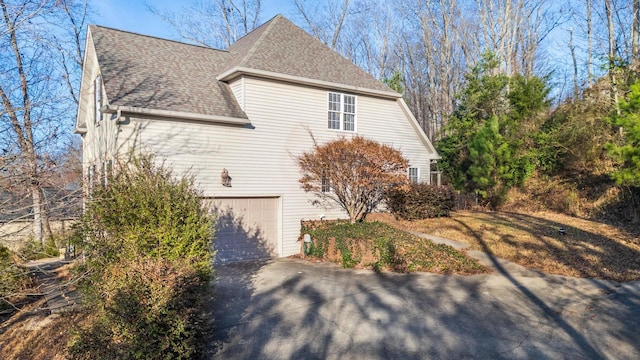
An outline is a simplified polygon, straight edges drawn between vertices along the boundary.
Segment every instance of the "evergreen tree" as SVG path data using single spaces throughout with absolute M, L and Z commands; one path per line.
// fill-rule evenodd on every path
M 607 149 L 614 159 L 620 162 L 620 167 L 610 175 L 619 185 L 640 186 L 640 82 L 631 86 L 628 101 L 621 100 L 619 104 L 620 114 L 611 116 L 612 124 L 622 129 L 623 138 L 620 144 L 610 143 L 607 144 Z
M 498 205 L 509 187 L 521 185 L 534 171 L 536 163 L 536 153 L 533 146 L 533 140 L 525 135 L 536 130 L 539 115 L 548 105 L 547 97 L 549 90 L 544 79 L 519 75 L 509 77 L 498 72 L 498 61 L 493 54 L 487 53 L 479 63 L 467 75 L 467 85 L 458 97 L 459 102 L 445 129 L 445 136 L 436 146 L 442 158 L 439 164 L 454 187 L 459 190 L 470 192 L 477 192 L 492 205 Z

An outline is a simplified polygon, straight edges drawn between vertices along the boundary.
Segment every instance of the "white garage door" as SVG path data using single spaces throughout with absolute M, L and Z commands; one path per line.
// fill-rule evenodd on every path
M 217 225 L 215 237 L 215 247 L 217 251 L 216 262 L 219 263 L 272 257 L 277 255 L 279 199 L 275 197 L 254 198 L 217 198 L 213 200 L 213 207 L 217 214 Z

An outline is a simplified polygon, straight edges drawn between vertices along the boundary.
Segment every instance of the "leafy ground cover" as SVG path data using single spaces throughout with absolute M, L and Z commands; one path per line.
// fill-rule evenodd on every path
M 328 261 L 341 263 L 345 267 L 372 268 L 378 270 L 384 269 L 401 272 L 421 271 L 448 274 L 474 274 L 490 271 L 462 252 L 444 244 L 435 244 L 430 241 L 410 234 L 380 222 L 367 222 L 351 224 L 342 221 L 334 222 L 323 221 L 321 222 L 308 222 L 303 225 L 302 232 L 309 233 L 314 241 L 314 247 L 309 252 L 310 257 L 321 258 Z
M 67 354 L 67 344 L 71 334 L 70 329 L 77 324 L 81 323 L 87 319 L 86 314 L 81 312 L 68 312 L 63 315 L 53 314 L 46 310 L 46 301 L 43 296 L 32 297 L 32 302 L 20 305 L 20 309 L 9 316 L 4 318 L 0 318 L 0 350 L 1 358 L 6 359 L 65 359 Z M 72 280 L 70 269 L 72 265 L 67 264 L 52 271 L 53 275 L 63 284 Z M 39 293 L 38 284 L 34 283 L 29 293 Z
M 452 213 L 450 217 L 411 221 L 396 220 L 390 214 L 372 214 L 369 219 L 382 221 L 399 229 L 412 230 L 467 243 L 472 249 L 479 250 L 546 273 L 577 277 L 607 279 L 622 282 L 640 279 L 640 237 L 638 231 L 605 224 L 590 220 L 549 212 L 523 213 L 464 211 Z M 565 229 L 564 235 L 558 230 Z

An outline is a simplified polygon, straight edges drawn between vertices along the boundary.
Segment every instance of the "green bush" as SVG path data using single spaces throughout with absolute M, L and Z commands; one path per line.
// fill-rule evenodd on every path
M 89 202 L 75 238 L 82 240 L 80 245 L 85 253 L 87 276 L 82 288 L 85 295 L 83 300 L 94 319 L 88 327 L 79 329 L 70 346 L 70 357 L 77 359 L 124 358 L 193 358 L 197 352 L 202 329 L 198 327 L 199 312 L 212 275 L 212 245 L 214 220 L 202 205 L 198 191 L 194 190 L 193 179 L 186 177 L 176 178 L 169 169 L 155 163 L 152 157 L 144 156 L 135 158 L 117 168 L 114 175 L 108 177 L 108 186 L 97 186 Z
M 15 296 L 17 292 L 26 288 L 31 282 L 28 270 L 16 263 L 14 255 L 12 253 L 7 247 L 0 245 L 0 311 L 5 310 L 11 306 L 10 303 Z
M 421 183 L 412 183 L 408 189 L 402 188 L 395 188 L 388 190 L 386 198 L 386 203 L 389 210 L 394 216 L 407 220 L 413 220 L 437 217 L 448 216 L 454 207 L 454 203 L 455 195 L 451 188 L 446 186 L 438 186 Z
M 119 358 L 156 358 L 161 359 L 192 358 L 197 348 L 198 330 L 201 284 L 198 272 L 186 259 L 170 261 L 151 257 L 142 257 L 134 260 L 124 259 L 105 269 L 101 281 L 100 291 L 103 298 L 98 305 L 96 321 L 74 340 L 71 350 L 73 358 L 80 359 Z
M 55 238 L 50 237 L 45 241 L 44 246 L 37 240 L 33 238 L 28 239 L 19 251 L 19 255 L 22 259 L 27 260 L 34 260 L 54 257 L 58 257 L 60 255 L 58 247 L 56 243 Z

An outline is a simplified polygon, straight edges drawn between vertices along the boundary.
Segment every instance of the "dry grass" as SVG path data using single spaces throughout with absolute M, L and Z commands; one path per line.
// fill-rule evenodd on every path
M 70 337 L 70 329 L 84 317 L 79 313 L 67 313 L 63 315 L 52 315 L 37 309 L 43 305 L 44 298 L 34 303 L 25 306 L 22 310 L 0 325 L 0 353 L 3 359 L 65 359 L 67 343 Z
M 387 214 L 371 214 L 372 219 L 386 222 L 398 228 L 417 231 L 467 243 L 473 249 L 483 251 L 514 262 L 526 267 L 540 270 L 546 273 L 577 277 L 607 279 L 622 282 L 640 279 L 640 238 L 637 232 L 631 233 L 621 228 L 575 217 L 549 212 L 523 213 L 464 211 L 452 213 L 451 217 L 416 221 L 400 221 Z M 560 235 L 558 230 L 562 227 L 566 230 L 566 235 Z
M 27 303 L 18 311 L 6 319 L 0 319 L 0 358 L 5 359 L 66 359 L 67 343 L 71 337 L 70 329 L 85 318 L 84 314 L 73 312 L 67 312 L 62 315 L 52 314 L 42 308 L 47 307 L 44 297 L 38 297 Z M 68 264 L 53 270 L 56 278 L 63 282 L 69 281 L 72 275 L 70 269 L 72 265 Z M 32 292 L 38 293 L 37 285 Z

